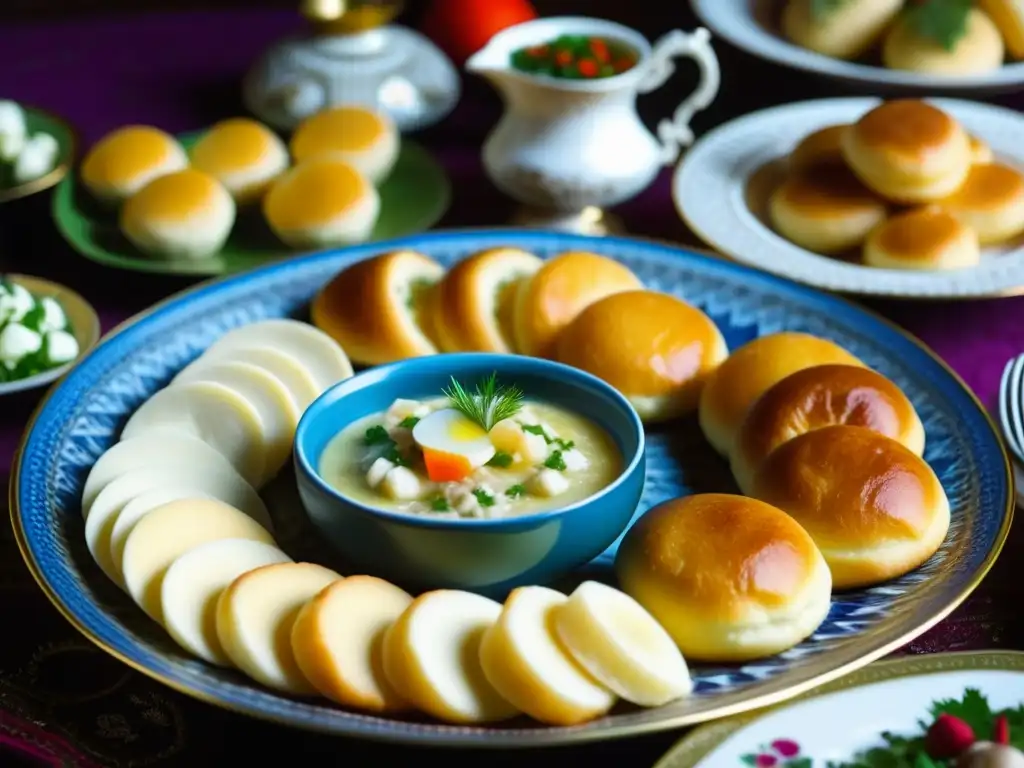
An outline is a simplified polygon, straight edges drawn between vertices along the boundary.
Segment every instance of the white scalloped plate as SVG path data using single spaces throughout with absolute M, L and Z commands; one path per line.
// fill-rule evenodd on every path
M 792 280 L 823 289 L 858 294 L 903 298 L 956 299 L 997 297 L 1024 292 L 1024 242 L 984 249 L 981 263 L 973 268 L 943 271 L 917 271 L 874 268 L 819 255 L 792 244 L 771 230 L 758 210 L 768 195 L 753 190 L 773 164 L 787 156 L 799 140 L 816 129 L 835 124 L 852 122 L 881 101 L 876 98 L 844 98 L 800 102 L 756 112 L 724 124 L 701 138 L 676 168 L 671 192 L 678 212 L 692 231 L 715 249 L 736 260 Z M 953 99 L 929 99 L 931 103 L 953 115 L 969 131 L 991 145 L 999 161 L 1024 169 L 1024 116 L 1004 108 Z
M 967 76 L 942 76 L 889 69 L 875 64 L 847 61 L 823 55 L 796 45 L 783 38 L 777 28 L 777 14 L 781 9 L 781 3 L 762 0 L 690 0 L 694 12 L 713 33 L 750 54 L 777 64 L 862 87 L 869 86 L 889 92 L 918 93 L 958 93 L 972 97 L 1024 89 L 1024 62 L 1007 63 L 998 69 L 983 74 Z

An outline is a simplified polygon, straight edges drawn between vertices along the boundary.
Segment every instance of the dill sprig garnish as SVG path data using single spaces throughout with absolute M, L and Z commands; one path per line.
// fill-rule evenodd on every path
M 487 379 L 477 385 L 475 393 L 471 394 L 452 376 L 450 388 L 443 390 L 443 394 L 449 399 L 451 407 L 461 412 L 464 416 L 478 425 L 486 432 L 490 431 L 495 424 L 518 413 L 523 406 L 524 394 L 517 386 L 498 386 L 496 373 L 492 373 Z

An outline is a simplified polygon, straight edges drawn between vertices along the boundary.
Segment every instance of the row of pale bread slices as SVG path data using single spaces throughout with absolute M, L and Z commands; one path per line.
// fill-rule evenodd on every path
M 446 271 L 440 263 L 414 250 L 389 252 L 359 262 L 343 270 L 314 298 L 311 321 L 341 344 L 355 363 L 371 365 L 442 352 L 514 353 L 556 360 L 596 375 L 626 395 L 646 422 L 662 421 L 695 410 L 702 381 L 728 354 L 724 338 L 714 322 L 699 309 L 674 296 L 645 289 L 641 280 L 622 263 L 594 253 L 573 251 L 544 259 L 518 248 L 500 247 L 468 255 Z

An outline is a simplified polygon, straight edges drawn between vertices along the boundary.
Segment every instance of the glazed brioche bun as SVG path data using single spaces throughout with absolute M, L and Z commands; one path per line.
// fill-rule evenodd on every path
M 413 357 L 435 354 L 438 350 L 423 329 L 420 319 L 426 313 L 423 298 L 428 289 L 442 278 L 444 270 L 440 264 L 420 253 L 406 250 L 390 252 L 355 263 L 340 272 L 316 296 L 311 307 L 311 321 L 341 345 L 353 362 L 365 365 L 375 365 Z
M 247 204 L 261 198 L 271 184 L 289 165 L 289 156 L 283 141 L 271 130 L 257 121 L 247 118 L 233 118 L 216 123 L 190 150 L 192 166 L 217 178 L 239 204 Z
M 800 332 L 780 332 L 755 339 L 736 349 L 709 377 L 702 392 L 699 405 L 699 420 L 702 431 L 710 444 L 722 455 L 730 456 L 736 436 L 749 409 L 762 394 L 777 382 L 797 371 L 814 366 L 834 363 L 852 365 L 863 365 L 858 359 L 833 342 Z
M 613 294 L 592 304 L 580 313 L 560 334 L 556 360 L 596 375 L 619 390 L 633 405 L 645 422 L 663 421 L 695 410 L 706 378 L 728 355 L 725 339 L 713 321 L 698 309 L 678 298 L 662 293 L 638 290 Z
M 761 501 L 728 494 L 700 494 L 665 502 L 649 510 L 628 531 L 619 548 L 614 567 L 621 587 L 659 620 L 688 660 L 739 662 L 780 653 L 809 637 L 825 618 L 830 606 L 831 580 L 828 567 L 811 537 L 786 513 Z
M 791 174 L 824 166 L 828 167 L 845 165 L 845 160 L 842 153 L 842 135 L 849 128 L 849 124 L 839 124 L 826 127 L 813 132 L 800 141 L 792 151 L 788 159 L 788 168 Z
M 365 241 L 370 235 L 380 213 L 380 197 L 375 187 L 352 166 L 342 161 L 327 158 L 304 161 L 281 175 L 272 185 L 263 199 L 263 212 L 269 226 L 284 243 L 295 248 L 317 248 Z
M 1012 168 L 998 163 L 973 165 L 965 182 L 955 193 L 941 202 L 941 207 L 958 218 L 963 223 L 975 231 L 982 246 L 997 243 L 1016 237 L 1024 231 L 1024 175 Z
M 108 134 L 95 144 L 86 155 L 81 165 L 81 180 L 94 197 L 105 204 L 119 204 L 155 178 L 184 169 L 189 165 L 188 157 L 184 149 L 174 137 L 154 127 L 133 125 L 120 128 Z
M 533 254 L 516 248 L 500 247 L 474 254 L 452 267 L 438 284 L 432 298 L 432 327 L 441 349 L 446 352 L 464 352 L 475 351 L 505 353 L 514 353 L 513 313 L 516 293 L 520 282 L 531 279 L 544 262 Z
M 972 155 L 972 163 L 976 165 L 990 163 L 994 161 L 994 154 L 990 146 L 981 139 L 973 135 L 969 135 L 968 137 Z
M 793 173 L 780 184 L 769 199 L 769 218 L 776 231 L 791 242 L 814 253 L 829 254 L 841 253 L 862 244 L 870 232 L 887 217 L 886 204 L 859 181 L 849 169 L 837 165 L 829 167 L 823 166 Z
M 1014 59 L 1024 59 L 1024 5 L 1018 0 L 977 0 L 977 5 L 992 19 L 1002 36 L 1006 48 Z
M 923 454 L 925 439 L 924 427 L 912 403 L 895 383 L 873 370 L 860 366 L 832 364 L 806 368 L 782 379 L 765 392 L 750 409 L 741 427 L 730 459 L 733 474 L 742 493 L 751 495 L 754 473 L 769 454 L 780 445 L 806 432 L 828 426 L 843 424 L 868 428 L 900 442 L 916 454 Z
M 781 21 L 783 34 L 792 42 L 800 46 L 830 57 L 845 59 L 855 59 L 872 46 L 902 8 L 903 0 L 846 0 L 824 14 L 814 14 L 811 0 L 789 0 L 783 10 Z
M 515 346 L 520 354 L 547 358 L 554 357 L 557 336 L 584 308 L 606 296 L 623 291 L 643 289 L 642 283 L 627 267 L 609 258 L 592 253 L 579 251 L 563 253 L 546 261 L 530 280 L 520 282 L 515 298 L 514 319 Z
M 297 163 L 316 158 L 326 157 L 344 161 L 352 165 L 375 184 L 379 184 L 391 171 L 397 159 L 400 145 L 399 133 L 390 116 L 380 111 L 371 110 L 361 106 L 348 105 L 330 108 L 313 115 L 299 125 L 291 138 L 290 147 L 292 155 Z
M 885 66 L 892 69 L 939 75 L 969 75 L 987 72 L 1001 67 L 1004 59 L 1004 42 L 999 30 L 987 14 L 976 8 L 970 8 L 966 19 L 964 35 L 957 41 L 952 49 L 948 49 L 938 41 L 919 33 L 906 16 L 896 21 L 886 34 L 882 49 L 882 59 Z
M 199 170 L 188 168 L 155 178 L 128 199 L 120 211 L 120 230 L 130 242 L 141 251 L 153 257 L 171 259 L 202 259 L 217 253 L 223 246 L 235 222 L 236 206 L 231 196 L 215 178 Z
M 869 266 L 885 268 L 919 270 L 956 269 L 974 266 L 979 262 L 981 253 L 977 232 L 948 211 L 935 205 L 902 212 L 892 217 L 875 229 L 869 236 L 864 245 L 863 262 Z
M 753 490 L 757 497 L 784 510 L 805 529 L 816 542 L 831 570 L 835 589 L 864 587 L 894 578 L 919 566 L 934 554 L 946 536 L 950 522 L 950 507 L 945 493 L 933 470 L 922 458 L 897 441 L 863 427 L 839 425 L 815 430 L 790 440 L 771 453 L 754 476 Z
M 867 113 L 842 135 L 843 154 L 851 170 L 873 191 L 895 202 L 912 204 L 930 202 L 952 194 L 963 182 L 972 163 L 972 152 L 967 134 L 956 120 L 941 110 L 923 101 L 905 99 L 885 102 Z

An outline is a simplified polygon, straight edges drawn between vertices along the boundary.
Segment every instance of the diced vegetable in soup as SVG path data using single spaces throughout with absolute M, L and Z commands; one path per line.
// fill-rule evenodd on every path
M 614 481 L 622 469 L 621 455 L 611 438 L 600 427 L 584 417 L 548 403 L 529 401 L 515 388 L 499 388 L 493 376 L 471 394 L 454 381 L 443 397 L 424 400 L 398 399 L 384 412 L 367 416 L 344 428 L 325 449 L 320 462 L 320 475 L 347 497 L 369 506 L 413 514 L 453 518 L 503 518 L 557 509 L 591 496 Z

